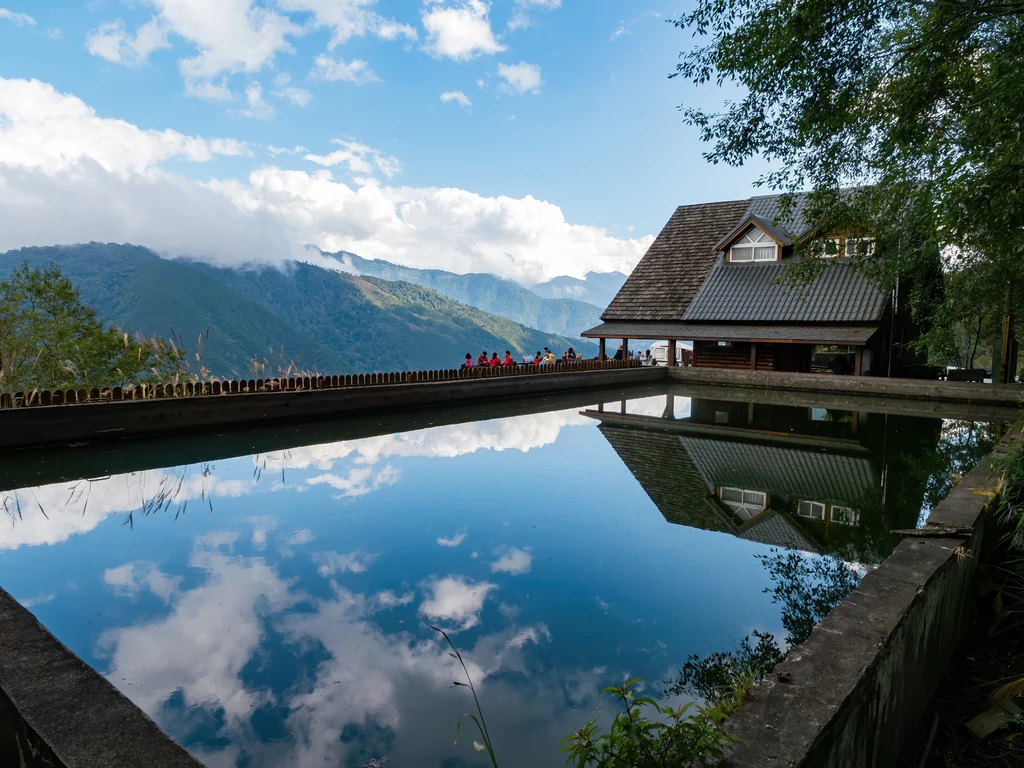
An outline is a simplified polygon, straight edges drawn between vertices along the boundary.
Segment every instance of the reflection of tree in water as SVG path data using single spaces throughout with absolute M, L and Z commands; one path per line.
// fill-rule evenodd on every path
M 943 499 L 965 474 L 978 465 L 983 456 L 991 452 L 997 439 L 998 426 L 967 421 L 943 420 L 939 442 L 933 451 L 907 455 L 902 458 L 909 471 L 917 472 L 926 478 L 921 514 L 923 518 Z
M 194 493 L 197 476 L 199 496 L 209 513 L 214 513 L 210 485 L 214 465 L 208 461 L 198 464 L 165 469 L 157 473 L 148 472 L 123 474 L 125 486 L 125 501 L 127 509 L 123 523 L 133 529 L 136 514 L 146 517 L 155 514 L 166 513 L 173 509 L 175 520 L 185 513 Z M 37 509 L 48 521 L 50 517 L 36 493 L 36 488 L 0 492 L 0 508 L 10 521 L 12 526 L 23 521 L 25 509 Z M 111 476 L 78 480 L 68 487 L 68 494 L 57 511 L 76 510 L 84 517 L 91 501 L 94 484 L 113 480 Z M 149 489 L 145 481 L 155 475 L 159 478 L 154 489 Z M 25 494 L 31 497 L 31 504 L 24 498 Z M 133 488 L 132 478 L 138 479 Z
M 737 691 L 737 685 L 755 686 L 781 661 L 787 649 L 806 641 L 814 627 L 858 585 L 861 575 L 842 560 L 831 556 L 809 556 L 803 552 L 771 550 L 770 554 L 756 556 L 767 569 L 773 585 L 764 589 L 782 609 L 782 623 L 788 634 L 783 647 L 772 633 L 752 631 L 756 644 L 747 636 L 731 651 L 718 652 L 705 657 L 690 655 L 674 681 L 666 681 L 665 695 L 689 695 L 718 706 L 729 703 L 725 700 L 741 698 L 745 690 Z

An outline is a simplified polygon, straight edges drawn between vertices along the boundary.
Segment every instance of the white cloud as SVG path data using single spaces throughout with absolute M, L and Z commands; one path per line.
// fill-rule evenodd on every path
M 440 100 L 444 103 L 454 102 L 464 108 L 469 108 L 472 104 L 471 100 L 461 91 L 449 91 L 441 94 Z
M 515 0 L 517 5 L 526 8 L 534 8 L 549 11 L 558 10 L 561 6 L 562 0 Z
M 237 156 L 250 154 L 247 144 L 232 139 L 210 140 L 182 134 L 172 130 L 143 130 L 121 120 L 98 117 L 93 109 L 74 96 L 57 92 L 52 86 L 38 81 L 0 78 L 0 166 L 40 170 L 49 175 L 71 170 L 81 161 L 88 160 L 111 172 L 124 173 L 143 173 L 159 163 L 173 159 L 200 162 L 208 161 L 216 154 Z
M 630 271 L 653 240 L 651 236 L 623 239 L 597 227 L 570 224 L 556 204 L 534 198 L 485 197 L 462 189 L 393 187 L 366 181 L 371 173 L 385 177 L 399 172 L 399 162 L 389 154 L 348 139 L 338 141 L 332 153 L 311 155 L 324 169 L 309 173 L 270 166 L 257 168 L 241 179 L 210 179 L 202 184 L 168 171 L 165 163 L 207 161 L 216 155 L 249 156 L 253 148 L 236 138 L 207 139 L 170 130 L 144 130 L 122 120 L 98 117 L 84 102 L 40 82 L 0 78 L 0 250 L 26 246 L 99 241 L 133 242 L 166 254 L 191 256 L 214 264 L 275 263 L 308 256 L 303 247 L 308 243 L 332 252 L 344 250 L 416 267 L 491 273 L 531 284 L 562 274 L 582 276 L 588 271 Z M 332 162 L 357 178 L 348 184 L 331 175 Z
M 380 78 L 371 70 L 365 60 L 355 59 L 350 62 L 346 62 L 342 59 L 336 60 L 322 53 L 316 57 L 310 76 L 325 81 L 347 81 L 362 85 L 371 82 L 379 82 Z
M 48 604 L 56 600 L 56 595 L 51 593 L 48 594 L 40 595 L 29 598 L 18 600 L 18 601 L 24 608 L 29 609 L 36 606 Z
M 181 579 L 164 574 L 155 563 L 139 561 L 125 564 L 121 566 L 105 570 L 103 578 L 105 583 L 114 588 L 114 594 L 121 596 L 134 596 L 146 588 L 166 603 L 170 601 L 176 593 Z
M 501 555 L 499 559 L 492 564 L 491 569 L 493 573 L 508 573 L 514 575 L 519 575 L 530 572 L 532 565 L 532 554 L 525 550 L 514 547 L 511 547 Z
M 26 14 L 9 10 L 9 9 L 0 7 L 0 19 L 6 19 L 18 26 L 29 25 L 35 25 L 36 21 L 33 17 Z
M 310 103 L 313 97 L 312 93 L 305 89 L 290 85 L 291 77 L 285 73 L 281 73 L 274 78 L 274 89 L 271 93 L 275 96 L 286 100 L 297 106 L 304 107 Z
M 540 93 L 540 89 L 543 84 L 541 77 L 541 67 L 522 61 L 513 65 L 498 64 L 498 75 L 505 81 L 501 86 L 504 91 L 511 94 Z
M 613 42 L 620 37 L 633 34 L 625 27 L 624 23 L 620 23 L 613 33 L 610 39 Z
M 248 107 L 246 109 L 236 110 L 234 113 L 240 116 L 261 120 L 269 120 L 274 116 L 275 112 L 274 108 L 263 99 L 262 90 L 262 86 L 256 82 L 252 82 L 246 89 L 246 99 Z
M 276 157 L 283 154 L 299 154 L 306 153 L 309 151 L 305 146 L 299 145 L 290 148 L 282 147 L 278 147 L 273 145 L 269 145 L 265 148 L 271 155 Z
M 437 538 L 437 543 L 443 547 L 453 548 L 459 546 L 465 539 L 467 535 L 466 531 L 461 531 L 451 538 L 441 537 Z
M 254 526 L 251 538 L 251 542 L 255 548 L 261 550 L 265 548 L 269 532 L 278 526 L 276 519 L 271 516 L 254 516 L 246 520 Z
M 426 50 L 437 58 L 448 58 L 458 61 L 468 61 L 481 55 L 498 53 L 507 50 L 494 35 L 489 18 L 490 4 L 481 0 L 465 0 L 452 6 L 433 3 L 423 13 L 422 22 L 427 34 Z
M 478 88 L 483 89 L 486 87 L 486 82 L 482 79 L 478 79 L 475 81 Z
M 515 0 L 517 8 L 517 10 L 508 23 L 507 28 L 509 32 L 512 32 L 530 27 L 532 24 L 532 20 L 529 14 L 529 10 L 534 10 L 553 11 L 561 7 L 561 0 Z
M 412 592 L 408 592 L 400 596 L 391 590 L 384 590 L 374 595 L 370 600 L 370 605 L 377 610 L 390 610 L 394 608 L 410 604 L 414 601 L 416 595 Z
M 357 550 L 353 552 L 344 554 L 332 551 L 313 554 L 313 562 L 317 564 L 320 575 L 327 577 L 339 573 L 364 573 L 378 556 Z
M 284 11 L 307 12 L 312 14 L 314 26 L 331 28 L 332 35 L 329 45 L 331 49 L 346 42 L 352 38 L 373 35 L 386 40 L 394 40 L 400 38 L 415 40 L 419 36 L 413 27 L 380 16 L 371 10 L 377 0 L 278 0 L 278 7 Z
M 389 177 L 396 175 L 401 171 L 401 165 L 398 159 L 384 154 L 366 145 L 350 140 L 332 139 L 332 143 L 343 148 L 325 155 L 307 154 L 305 159 L 318 165 L 329 167 L 340 165 L 346 166 L 351 173 L 364 176 L 372 175 L 377 170 Z
M 370 467 L 355 467 L 345 476 L 329 473 L 310 478 L 306 483 L 310 486 L 325 484 L 340 492 L 332 497 L 338 499 L 348 499 L 361 497 L 381 488 L 395 484 L 400 477 L 400 471 L 390 466 L 386 466 L 377 471 Z
M 208 80 L 202 80 L 186 79 L 184 87 L 184 91 L 185 95 L 210 101 L 229 101 L 234 99 L 234 95 L 223 79 L 219 84 Z
M 144 63 L 152 52 L 170 47 L 167 30 L 158 18 L 154 18 L 138 29 L 135 35 L 129 35 L 126 31 L 122 20 L 104 23 L 89 33 L 86 39 L 87 50 L 93 55 L 98 56 L 112 62 L 128 65 L 138 65 Z
M 475 583 L 462 577 L 449 576 L 444 578 L 429 580 L 422 586 L 430 596 L 420 605 L 419 612 L 433 620 L 452 621 L 459 623 L 462 629 L 468 629 L 479 623 L 480 614 L 487 596 L 497 585 L 486 582 Z
M 288 545 L 300 545 L 312 542 L 315 538 L 311 530 L 307 529 L 302 529 L 295 532 L 288 540 Z

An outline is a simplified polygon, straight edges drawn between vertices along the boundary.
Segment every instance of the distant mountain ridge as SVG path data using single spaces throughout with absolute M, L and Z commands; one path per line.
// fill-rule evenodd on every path
M 625 274 L 616 271 L 605 273 L 600 273 L 591 271 L 582 279 L 566 276 L 557 277 L 549 281 L 535 285 L 531 290 L 541 297 L 551 299 L 572 299 L 589 303 L 598 307 L 602 313 L 621 288 L 627 278 Z
M 454 301 L 434 291 L 413 284 L 362 277 L 293 261 L 282 268 L 222 269 L 199 262 L 162 258 L 147 248 L 131 245 L 93 243 L 76 245 L 30 248 L 0 253 L 0 278 L 24 261 L 36 267 L 54 262 L 80 290 L 82 299 L 96 310 L 99 317 L 129 330 L 167 335 L 172 327 L 183 338 L 191 356 L 197 338 L 210 326 L 209 344 L 202 352 L 201 364 L 217 376 L 249 375 L 252 360 L 269 359 L 271 375 L 282 361 L 328 373 L 342 373 L 458 367 L 467 353 L 511 350 L 514 355 L 530 354 L 546 346 L 558 352 L 573 345 L 587 357 L 596 356 L 596 345 L 533 329 Z M 275 359 L 275 352 L 284 346 L 283 358 Z
M 482 273 L 459 274 L 437 269 L 424 270 L 401 266 L 384 260 L 366 259 L 348 252 L 328 254 L 350 266 L 361 275 L 375 277 L 391 281 L 405 281 L 436 291 L 456 301 L 512 320 L 526 326 L 577 339 L 581 332 L 597 325 L 603 308 L 574 298 L 544 297 L 513 281 Z

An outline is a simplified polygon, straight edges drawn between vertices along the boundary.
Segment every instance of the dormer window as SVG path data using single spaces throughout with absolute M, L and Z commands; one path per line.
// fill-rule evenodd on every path
M 845 252 L 847 257 L 870 257 L 874 255 L 875 249 L 875 242 L 874 238 L 860 237 L 862 238 L 846 238 L 845 243 Z
M 753 227 L 748 231 L 730 248 L 729 258 L 730 262 L 743 263 L 773 261 L 777 261 L 777 244 L 771 237 L 756 227 Z

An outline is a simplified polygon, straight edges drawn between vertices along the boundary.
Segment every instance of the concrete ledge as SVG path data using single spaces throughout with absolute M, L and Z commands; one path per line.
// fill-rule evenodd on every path
M 892 398 L 910 398 L 940 402 L 997 405 L 1019 407 L 1024 390 L 1024 385 L 1000 385 L 959 382 L 845 376 L 704 368 L 668 368 L 671 380 L 686 383 L 783 391 L 816 392 L 840 394 L 882 396 Z
M 971 619 L 971 595 L 976 553 L 981 545 L 984 510 L 995 494 L 997 481 L 989 469 L 993 458 L 1005 452 L 1005 440 L 993 455 L 969 473 L 934 510 L 926 525 L 964 527 L 975 531 L 970 537 L 905 538 L 886 562 L 865 576 L 860 585 L 815 628 L 806 642 L 791 649 L 777 669 L 788 672 L 791 682 L 782 683 L 773 674 L 747 697 L 726 729 L 739 740 L 722 768 L 781 768 L 785 766 L 826 766 L 838 768 L 885 768 L 894 764 L 905 741 L 923 715 Z
M 107 440 L 135 436 L 164 434 L 187 430 L 193 433 L 235 425 L 270 423 L 274 421 L 322 418 L 347 413 L 445 405 L 558 392 L 568 392 L 665 381 L 667 369 L 643 367 L 635 368 L 539 374 L 405 384 L 383 384 L 335 389 L 164 398 L 149 400 L 103 402 L 0 410 L 0 450 Z
M 0 589 L 0 765 L 21 768 L 140 768 L 147 765 L 162 768 L 202 768 L 201 764 L 167 736 L 143 712 L 48 632 L 31 614 L 4 591 Z

